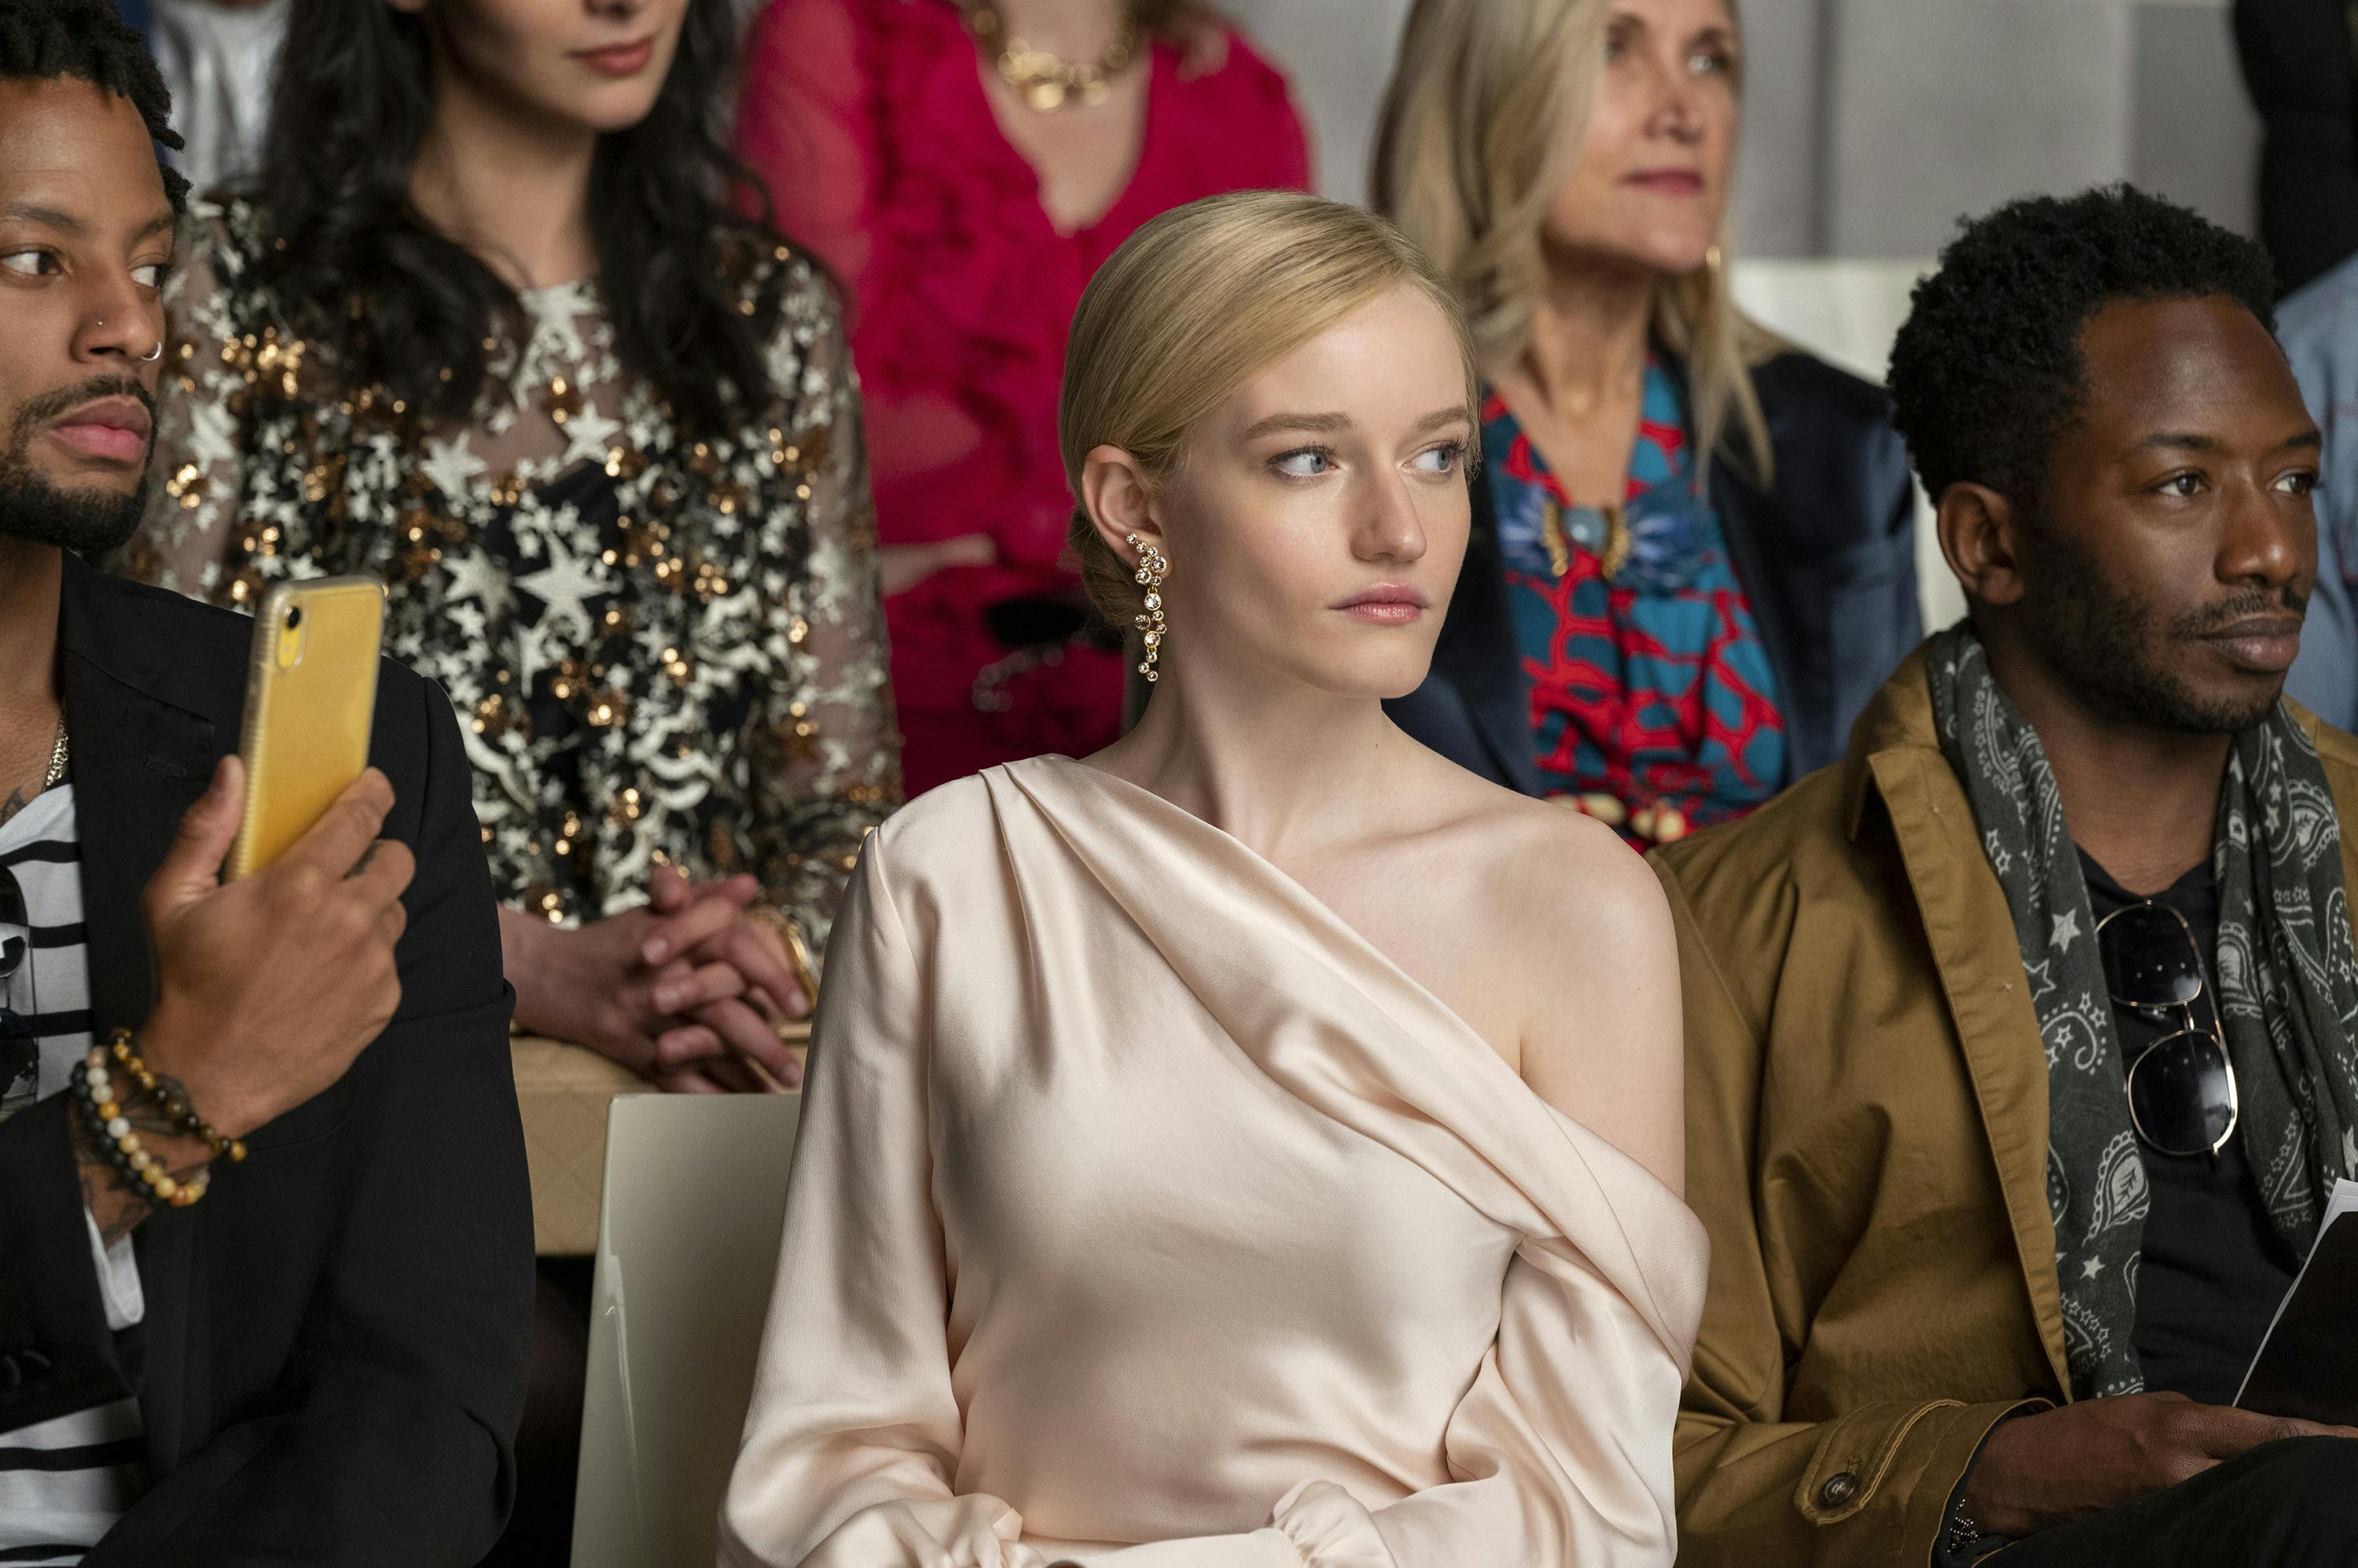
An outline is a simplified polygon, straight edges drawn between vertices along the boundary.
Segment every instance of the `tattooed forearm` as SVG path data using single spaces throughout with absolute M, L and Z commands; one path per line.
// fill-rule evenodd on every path
M 80 1184 L 84 1204 L 96 1225 L 103 1242 L 108 1245 L 131 1233 L 147 1216 L 151 1208 L 144 1195 L 135 1191 L 108 1160 L 97 1138 L 77 1108 L 69 1117 Z
M 152 1132 L 168 1134 L 174 1130 L 162 1113 L 162 1104 L 176 1102 L 184 1106 L 191 1104 L 191 1098 L 183 1082 L 168 1074 L 153 1073 L 157 1087 L 154 1099 L 143 1098 L 127 1115 L 134 1129 L 145 1135 Z
M 128 1179 L 113 1164 L 100 1138 L 77 1105 L 68 1117 L 82 1198 L 106 1246 L 130 1234 L 148 1217 L 153 1207 L 141 1184 Z M 150 1157 L 163 1162 L 167 1173 L 182 1184 L 207 1169 L 210 1152 L 198 1141 L 175 1135 L 157 1106 L 143 1098 L 139 1104 L 124 1111 Z M 185 1098 L 178 1086 L 158 1075 L 158 1084 Z

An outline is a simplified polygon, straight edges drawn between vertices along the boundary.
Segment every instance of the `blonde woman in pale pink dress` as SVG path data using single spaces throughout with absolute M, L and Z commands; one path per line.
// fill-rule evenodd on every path
M 1405 738 L 1379 707 L 1423 677 L 1469 528 L 1465 464 L 1476 440 L 1469 354 L 1448 286 L 1380 219 L 1303 197 L 1261 193 L 1205 201 L 1151 223 L 1099 273 L 1075 321 L 1061 433 L 1081 557 L 1100 607 L 1152 639 L 1152 699 L 1133 732 L 1095 757 L 1017 762 L 931 793 L 871 837 L 831 947 L 773 1303 L 742 1448 L 723 1509 L 721 1561 L 731 1568 L 1634 1568 L 1673 1561 L 1671 1430 L 1705 1284 L 1705 1240 L 1682 1199 L 1681 1024 L 1674 943 L 1659 884 L 1607 827 L 1484 783 Z

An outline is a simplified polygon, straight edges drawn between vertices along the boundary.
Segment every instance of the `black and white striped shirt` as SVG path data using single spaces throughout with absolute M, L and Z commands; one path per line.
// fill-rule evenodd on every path
M 33 935 L 27 961 L 5 984 L 5 1004 L 29 1021 L 38 1039 L 38 1060 L 0 1090 L 0 1118 L 64 1088 L 74 1062 L 90 1047 L 92 1032 L 78 832 L 72 789 L 64 784 L 44 792 L 0 829 L 0 862 L 16 877 L 24 896 Z M 146 1489 L 142 1418 L 136 1399 L 127 1399 L 0 1433 L 0 1564 L 19 1568 L 76 1563 Z M 118 1332 L 142 1321 L 145 1303 L 129 1238 L 105 1248 L 86 1215 L 109 1326 Z

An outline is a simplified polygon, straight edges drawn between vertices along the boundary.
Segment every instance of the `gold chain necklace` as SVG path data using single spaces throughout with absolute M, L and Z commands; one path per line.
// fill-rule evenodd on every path
M 43 786 L 45 791 L 57 785 L 64 776 L 68 761 L 69 750 L 68 732 L 64 719 L 61 715 Z
M 969 30 L 981 45 L 995 51 L 995 64 L 999 74 L 1032 110 L 1049 113 L 1076 103 L 1093 106 L 1107 100 L 1112 81 L 1130 67 L 1137 56 L 1138 30 L 1134 16 L 1126 6 L 1120 29 L 1106 51 L 1094 61 L 1069 63 L 1051 53 L 1033 49 L 1023 38 L 1010 36 L 997 0 L 973 0 L 965 12 Z

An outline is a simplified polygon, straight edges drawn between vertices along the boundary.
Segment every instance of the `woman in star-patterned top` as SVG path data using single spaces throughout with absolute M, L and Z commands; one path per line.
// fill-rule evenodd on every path
M 172 365 L 158 411 L 157 491 L 133 568 L 181 590 L 249 607 L 273 581 L 323 573 L 372 573 L 388 586 L 387 652 L 439 682 L 460 709 L 521 1027 L 589 1044 L 675 1089 L 757 1087 L 747 1057 L 793 1079 L 775 1024 L 806 1009 L 793 939 L 818 947 L 860 841 L 901 794 L 858 401 L 833 290 L 820 268 L 732 206 L 743 188 L 708 122 L 731 50 L 729 0 L 655 0 L 633 7 L 395 4 L 297 7 L 259 189 L 200 206 L 170 296 Z

